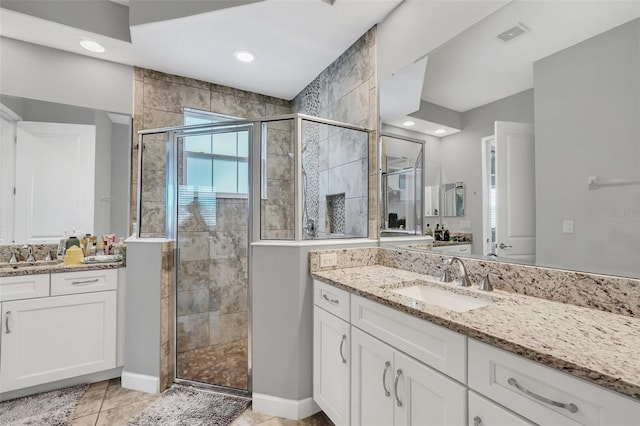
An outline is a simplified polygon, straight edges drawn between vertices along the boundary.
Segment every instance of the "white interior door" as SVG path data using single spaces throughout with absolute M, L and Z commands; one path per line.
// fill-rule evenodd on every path
M 535 214 L 534 136 L 534 126 L 530 124 L 495 121 L 495 129 L 497 212 L 496 234 L 497 256 L 529 261 L 535 261 L 535 225 L 536 221 Z
M 16 166 L 16 196 L 15 239 L 17 243 L 57 242 L 62 236 L 65 230 L 81 230 L 87 232 L 94 232 L 94 222 L 95 173 L 102 172 L 95 169 L 95 147 L 96 131 L 94 125 L 86 125 L 19 121 L 17 127 Z

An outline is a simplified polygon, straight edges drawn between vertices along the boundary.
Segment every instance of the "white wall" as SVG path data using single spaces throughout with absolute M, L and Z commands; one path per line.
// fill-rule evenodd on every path
M 534 63 L 536 155 L 537 263 L 541 265 L 627 276 L 640 277 L 640 186 L 615 187 L 587 190 L 587 176 L 597 176 L 603 179 L 617 179 L 640 180 L 640 20 L 636 20 L 607 32 Z M 562 231 L 563 219 L 574 220 L 574 233 L 565 235 Z
M 468 228 L 461 228 L 461 220 L 471 221 L 471 230 L 473 234 L 472 253 L 477 254 L 482 254 L 482 180 L 481 157 L 481 138 L 494 134 L 494 121 L 508 121 L 528 123 L 534 123 L 533 90 L 531 89 L 462 113 L 462 132 L 441 138 L 440 149 L 440 158 L 442 170 L 442 183 L 465 182 L 465 217 L 443 217 L 441 222 L 453 231 L 468 231 Z
M 0 90 L 2 94 L 103 110 L 131 115 L 133 99 L 133 67 L 75 54 L 6 38 L 0 36 Z

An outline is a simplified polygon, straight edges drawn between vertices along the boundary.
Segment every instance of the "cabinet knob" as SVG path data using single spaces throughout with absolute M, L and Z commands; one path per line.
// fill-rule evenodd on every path
M 482 424 L 482 420 L 479 416 L 475 416 L 473 420 L 474 423 L 472 424 L 475 426 L 480 426 Z

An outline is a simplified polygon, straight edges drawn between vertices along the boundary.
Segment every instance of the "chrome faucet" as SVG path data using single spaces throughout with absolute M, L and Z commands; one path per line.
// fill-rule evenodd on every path
M 29 245 L 24 247 L 28 249 L 27 250 L 28 255 L 26 261 L 27 262 L 34 262 L 36 261 L 35 257 L 33 253 L 33 249 L 32 245 Z
M 15 250 L 11 250 L 11 256 L 9 260 L 8 261 L 9 264 L 14 264 L 18 262 L 16 255 L 16 254 Z
M 446 265 L 452 265 L 454 261 L 457 261 L 460 266 L 460 271 L 459 278 L 456 282 L 459 286 L 470 287 L 471 285 L 470 281 L 468 277 L 466 268 L 463 262 L 460 258 L 456 257 L 445 259 L 443 263 Z

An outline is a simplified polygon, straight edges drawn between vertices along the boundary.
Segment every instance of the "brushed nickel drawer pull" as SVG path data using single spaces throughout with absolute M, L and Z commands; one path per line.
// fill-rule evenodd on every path
M 339 351 L 342 359 L 342 363 L 345 364 L 347 363 L 347 359 L 344 357 L 343 352 L 343 346 L 347 338 L 346 334 L 343 334 L 342 337 Z
M 386 376 L 387 372 L 391 365 L 389 361 L 386 361 L 385 364 L 385 368 L 383 372 L 382 379 L 383 388 L 385 392 L 385 396 L 388 397 L 390 396 L 390 393 L 386 387 Z
M 9 327 L 9 319 L 11 312 L 12 311 L 7 311 L 5 315 L 5 333 L 10 335 L 11 331 Z
M 99 278 L 94 278 L 96 279 L 81 281 L 74 281 L 70 284 L 73 285 L 83 285 L 95 283 L 99 281 Z
M 337 305 L 339 304 L 339 299 L 335 299 L 331 298 L 325 293 L 323 293 L 323 299 L 324 299 L 330 303 Z
M 398 369 L 394 384 L 394 391 L 396 402 L 398 407 L 402 407 L 403 403 L 399 400 L 398 395 L 398 384 L 400 377 L 403 373 L 401 369 Z
M 565 409 L 572 413 L 576 413 L 578 411 L 578 407 L 572 403 L 563 403 L 555 401 L 539 395 L 530 391 L 521 385 L 517 383 L 516 379 L 512 378 L 508 378 L 508 384 L 515 387 L 515 388 L 529 396 L 541 402 Z

